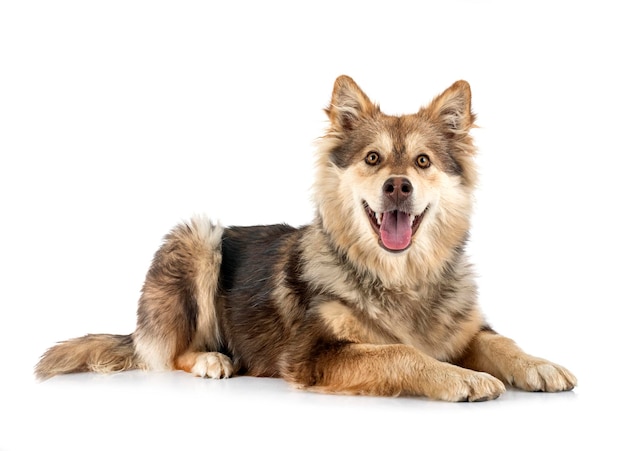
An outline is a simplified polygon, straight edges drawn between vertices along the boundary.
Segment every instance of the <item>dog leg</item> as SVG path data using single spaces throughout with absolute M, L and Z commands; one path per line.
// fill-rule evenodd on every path
M 381 396 L 416 395 L 448 401 L 480 401 L 494 399 L 505 391 L 504 385 L 497 379 L 489 374 L 476 372 L 438 361 L 409 346 L 399 345 L 343 344 L 320 353 L 317 360 L 303 365 L 297 365 L 286 378 L 303 388 L 318 392 L 348 394 L 359 394 Z
M 187 352 L 177 357 L 174 363 L 176 369 L 183 370 L 199 377 L 204 377 L 216 379 L 229 378 L 233 373 L 233 365 L 231 359 L 227 356 L 218 352 Z
M 137 354 L 149 369 L 159 370 L 177 368 L 176 359 L 182 358 L 181 368 L 188 368 L 188 359 L 183 358 L 188 354 L 203 351 L 214 351 L 220 348 L 220 333 L 217 315 L 218 308 L 216 295 L 221 261 L 221 240 L 224 229 L 203 218 L 193 218 L 190 222 L 178 225 L 166 236 L 163 244 L 155 255 L 142 290 L 142 295 L 139 302 L 137 328 L 133 337 Z M 205 362 L 203 371 L 199 358 L 197 373 L 203 376 L 220 373 L 225 374 L 226 370 L 217 370 L 209 357 Z
M 577 381 L 574 375 L 563 367 L 543 359 L 526 354 L 510 339 L 491 331 L 481 331 L 475 337 L 463 358 L 459 363 L 464 367 L 486 372 L 515 387 L 528 391 L 534 391 L 555 392 L 572 390 L 576 386 Z

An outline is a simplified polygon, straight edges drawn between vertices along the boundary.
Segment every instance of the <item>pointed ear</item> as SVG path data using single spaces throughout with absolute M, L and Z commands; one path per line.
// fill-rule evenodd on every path
M 379 110 L 378 106 L 372 103 L 366 95 L 352 79 L 346 75 L 342 75 L 337 78 L 335 82 L 330 105 L 325 110 L 331 122 L 331 129 L 337 131 L 348 131 L 353 129 L 356 123 L 362 118 L 369 115 L 370 116 Z
M 426 113 L 433 121 L 441 126 L 446 134 L 449 138 L 462 138 L 466 136 L 474 125 L 475 117 L 471 110 L 471 92 L 469 83 L 463 80 L 459 80 L 432 101 L 430 105 L 426 108 Z

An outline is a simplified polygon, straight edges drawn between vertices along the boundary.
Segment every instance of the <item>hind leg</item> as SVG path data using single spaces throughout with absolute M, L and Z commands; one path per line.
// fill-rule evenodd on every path
M 216 357 L 216 353 L 210 353 L 201 358 L 201 351 L 219 350 L 221 341 L 217 313 L 217 289 L 219 270 L 221 262 L 221 240 L 223 229 L 204 219 L 195 218 L 188 223 L 177 226 L 165 238 L 164 244 L 156 253 L 147 275 L 139 303 L 137 327 L 133 337 L 137 354 L 149 369 L 183 369 L 198 375 L 212 377 L 215 373 L 219 377 L 232 374 L 232 366 L 226 357 Z

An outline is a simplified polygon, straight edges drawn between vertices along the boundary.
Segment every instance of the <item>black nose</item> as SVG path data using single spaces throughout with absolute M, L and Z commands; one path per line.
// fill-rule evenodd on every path
M 413 190 L 412 184 L 408 179 L 401 177 L 392 177 L 385 182 L 383 186 L 383 192 L 385 196 L 396 202 L 402 201 L 407 199 L 411 194 Z

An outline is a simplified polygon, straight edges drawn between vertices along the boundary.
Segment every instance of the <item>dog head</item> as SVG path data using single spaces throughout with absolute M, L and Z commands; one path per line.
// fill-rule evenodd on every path
M 315 194 L 322 222 L 335 244 L 356 260 L 375 257 L 377 261 L 397 261 L 397 256 L 414 260 L 420 256 L 432 260 L 433 255 L 445 254 L 464 241 L 468 233 L 472 191 L 477 177 L 473 159 L 475 149 L 469 132 L 474 125 L 475 117 L 471 110 L 471 92 L 467 82 L 459 80 L 415 114 L 398 116 L 385 115 L 348 76 L 341 76 L 336 80 L 330 104 L 326 111 L 331 123 L 328 132 L 321 141 Z

